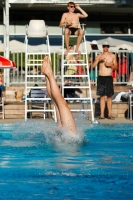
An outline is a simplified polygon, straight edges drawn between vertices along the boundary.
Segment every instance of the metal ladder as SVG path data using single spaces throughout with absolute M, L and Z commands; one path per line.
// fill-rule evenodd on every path
M 25 68 L 25 121 L 27 121 L 27 113 L 34 112 L 43 112 L 44 114 L 44 120 L 45 118 L 45 113 L 48 112 L 54 112 L 54 120 L 57 121 L 56 119 L 56 115 L 55 108 L 53 105 L 53 109 L 48 109 L 45 104 L 49 104 L 51 100 L 48 96 L 44 95 L 43 97 L 38 97 L 28 96 L 28 90 L 46 90 L 45 76 L 41 74 L 41 72 L 42 62 L 45 55 L 48 55 L 50 58 L 50 51 L 49 38 L 47 29 L 43 20 L 31 20 L 29 23 L 29 27 L 27 24 L 26 28 L 25 43 L 26 43 Z M 44 44 L 44 48 L 43 51 L 41 51 L 34 49 L 34 52 L 29 50 L 30 48 L 29 44 L 28 43 L 31 38 L 35 40 L 38 38 L 40 38 L 45 41 L 46 41 L 46 44 Z M 28 108 L 28 102 L 43 102 L 44 104 L 43 108 L 39 109 L 39 108 L 36 109 Z M 35 66 L 37 66 L 37 72 L 34 72 Z M 34 84 L 37 83 L 37 86 Z M 40 73 L 39 71 L 40 68 Z M 42 81 L 43 78 L 43 83 Z M 32 71 L 32 75 L 31 73 Z
M 81 95 L 83 96 L 69 97 L 64 97 L 65 99 L 66 101 L 71 102 L 71 101 L 77 103 L 75 102 L 79 102 L 79 106 L 76 106 L 79 108 L 72 109 L 74 108 L 70 108 L 72 112 L 87 112 L 91 113 L 91 121 L 95 123 L 94 116 L 93 106 L 93 102 L 92 98 L 90 81 L 88 65 L 88 59 L 86 43 L 86 38 L 84 33 L 84 35 L 81 43 L 80 46 L 82 50 L 81 49 L 81 54 L 82 60 L 76 60 L 80 62 L 80 67 L 81 65 L 82 67 L 83 74 L 78 75 L 74 74 L 69 75 L 65 75 L 65 67 L 68 66 L 69 68 L 70 64 L 72 66 L 78 66 L 79 64 L 75 63 L 66 63 L 66 59 L 64 57 L 64 45 L 65 41 L 64 36 L 64 28 L 66 27 L 63 27 L 62 32 L 62 68 L 61 72 L 62 78 L 62 93 L 63 97 L 65 93 L 65 89 L 81 90 L 84 91 L 85 94 Z M 69 77 L 73 84 L 67 85 L 65 85 L 65 79 L 68 79 Z M 71 52 L 67 53 L 75 56 L 78 54 L 76 52 Z M 84 31 L 84 24 L 82 25 L 81 23 L 81 27 Z M 77 37 L 75 36 L 70 36 L 70 40 L 71 38 L 72 37 Z

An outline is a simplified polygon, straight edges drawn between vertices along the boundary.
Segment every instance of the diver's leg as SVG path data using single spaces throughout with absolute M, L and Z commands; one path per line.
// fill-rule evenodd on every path
M 59 127 L 63 126 L 61 124 L 60 114 L 57 106 L 54 102 L 53 100 L 53 103 L 55 107 L 57 120 L 58 127 Z M 50 98 L 52 99 L 52 95 L 51 94 L 49 81 L 47 77 L 45 77 L 46 79 L 46 85 L 48 93 Z
M 43 61 L 42 72 L 43 73 L 45 74 L 49 81 L 50 86 L 50 90 L 52 98 L 52 99 L 55 103 L 57 106 L 58 107 L 61 119 L 62 125 L 64 127 L 72 133 L 75 133 L 76 131 L 76 126 L 74 120 L 74 119 L 70 110 L 66 102 L 62 96 L 59 88 L 54 77 L 51 66 L 49 58 L 46 56 Z

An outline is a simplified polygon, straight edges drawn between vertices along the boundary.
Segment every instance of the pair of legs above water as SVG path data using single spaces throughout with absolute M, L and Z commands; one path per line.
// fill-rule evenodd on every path
M 76 127 L 74 119 L 70 110 L 66 102 L 61 93 L 58 85 L 57 84 L 52 71 L 52 68 L 49 57 L 47 56 L 46 56 L 43 61 L 42 68 L 42 73 L 45 74 L 46 80 L 46 85 L 48 93 L 54 104 L 56 110 L 57 118 L 57 122 L 59 127 L 63 127 L 67 130 L 72 134 L 76 133 Z

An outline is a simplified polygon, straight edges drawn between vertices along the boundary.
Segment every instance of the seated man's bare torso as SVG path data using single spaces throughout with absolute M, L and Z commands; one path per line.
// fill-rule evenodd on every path
M 70 27 L 77 28 L 78 28 L 79 20 L 79 18 L 78 13 L 70 13 L 72 14 L 68 13 L 64 13 L 64 16 L 66 21 L 65 22 L 66 24 L 70 24 Z

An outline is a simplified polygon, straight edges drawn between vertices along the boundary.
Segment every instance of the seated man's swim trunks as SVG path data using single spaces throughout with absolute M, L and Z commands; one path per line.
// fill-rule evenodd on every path
M 75 32 L 80 28 L 69 28 L 70 32 L 71 30 L 71 35 L 75 35 Z
M 113 80 L 112 76 L 98 76 L 97 83 L 97 95 L 101 96 L 105 96 L 110 97 L 114 94 L 113 81 Z

